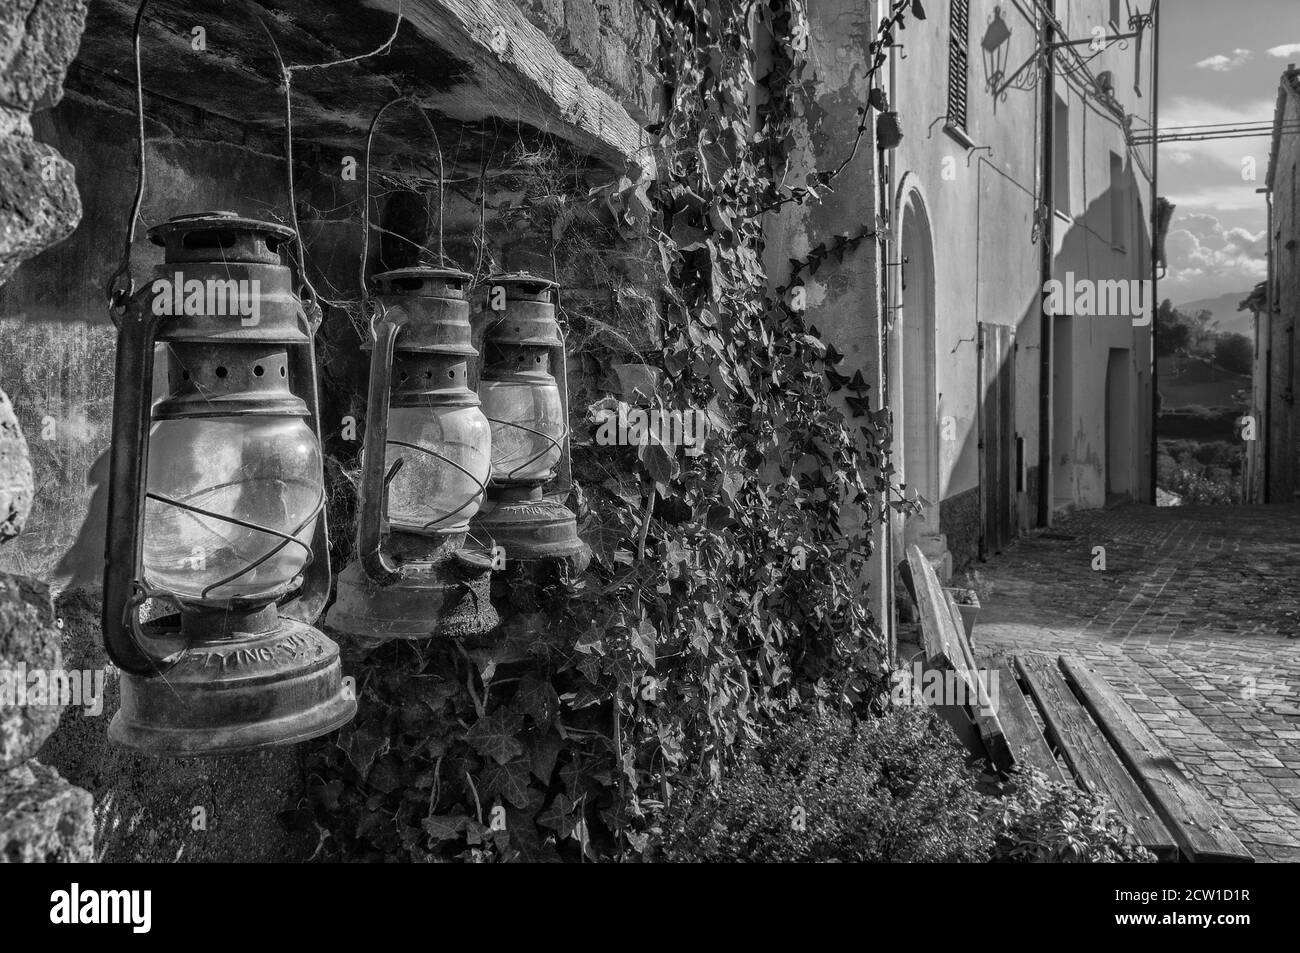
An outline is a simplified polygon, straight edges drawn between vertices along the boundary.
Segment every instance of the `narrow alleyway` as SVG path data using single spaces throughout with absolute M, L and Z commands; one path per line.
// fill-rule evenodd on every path
M 1154 508 L 1128 504 L 1111 510 L 1079 512 L 1060 519 L 1050 531 L 1021 539 L 973 572 L 983 605 L 975 633 L 975 650 L 982 656 L 1028 652 L 1083 655 L 1110 680 L 1218 806 L 1257 860 L 1300 861 L 1300 506 Z M 1105 569 L 1093 569 L 1099 546 L 1104 550 Z

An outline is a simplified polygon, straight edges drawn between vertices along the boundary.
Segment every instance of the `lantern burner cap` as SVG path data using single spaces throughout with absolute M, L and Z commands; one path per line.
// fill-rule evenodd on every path
M 387 295 L 411 293 L 423 296 L 444 297 L 463 297 L 465 288 L 472 280 L 473 276 L 457 268 L 421 265 L 395 269 L 374 275 L 373 279 L 380 289 L 380 294 Z
M 551 279 L 525 272 L 514 272 L 489 276 L 485 283 L 489 285 L 500 285 L 515 286 L 521 289 L 522 294 L 547 294 L 559 288 L 559 284 Z
M 282 241 L 292 239 L 295 234 L 293 229 L 282 224 L 245 217 L 228 210 L 218 210 L 190 213 L 175 216 L 148 230 L 148 236 L 153 243 L 159 246 L 165 246 L 167 237 L 174 233 L 180 233 L 211 230 L 234 230 L 258 232 L 271 236 Z

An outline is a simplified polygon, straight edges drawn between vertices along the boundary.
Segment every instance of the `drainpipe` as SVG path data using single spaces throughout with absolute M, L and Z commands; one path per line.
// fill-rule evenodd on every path
M 1268 266 L 1266 276 L 1266 288 L 1267 328 L 1265 362 L 1265 411 L 1262 432 L 1259 436 L 1264 440 L 1262 503 L 1271 503 L 1271 462 L 1273 447 L 1271 436 L 1272 416 L 1273 346 L 1275 301 L 1274 296 L 1274 273 L 1276 266 L 1276 253 L 1277 245 L 1274 238 L 1274 210 L 1272 187 L 1266 194 L 1267 213 Z
M 1050 45 L 1056 39 L 1052 23 L 1055 11 L 1055 0 L 1043 0 L 1048 15 L 1042 17 L 1038 41 L 1045 61 L 1040 86 L 1042 93 L 1041 113 L 1042 133 L 1041 153 L 1040 206 L 1043 221 L 1040 230 L 1040 280 L 1041 294 L 1040 317 L 1039 460 L 1039 472 L 1037 510 L 1037 525 L 1044 529 L 1051 523 L 1053 442 L 1052 435 L 1052 374 L 1053 318 L 1048 309 L 1048 282 L 1053 278 L 1055 201 L 1054 190 L 1054 146 L 1055 98 L 1054 53 Z
M 1151 505 L 1157 505 L 1159 408 L 1158 403 L 1158 387 L 1159 377 L 1157 353 L 1158 329 L 1157 315 L 1159 298 L 1158 289 L 1159 275 L 1154 253 L 1151 257 L 1152 278 L 1151 291 L 1151 410 L 1150 463 Z M 1160 21 L 1159 0 L 1153 0 L 1152 113 L 1151 127 L 1158 133 L 1159 125 L 1159 89 Z M 1152 237 L 1154 241 L 1159 213 L 1158 207 L 1159 143 L 1155 141 L 1152 148 L 1151 208 Z
M 891 251 L 890 242 L 877 244 L 878 251 L 882 309 L 880 353 L 882 392 L 881 396 L 882 406 L 890 399 L 892 383 L 890 372 L 892 350 L 888 328 L 895 317 L 893 291 L 888 263 Z M 888 636 L 891 656 L 897 659 L 897 621 L 895 584 L 896 564 L 900 557 L 894 548 L 894 521 L 897 517 L 891 516 L 885 527 L 883 543 L 886 556 L 886 608 L 889 630 Z M 888 223 L 888 233 L 892 234 L 898 223 L 894 198 L 896 194 L 896 153 L 875 150 L 879 163 L 885 165 L 886 174 L 877 176 L 881 183 L 881 193 L 877 199 L 879 207 L 885 211 Z M 902 111 L 897 98 L 897 50 L 891 46 L 889 50 L 888 98 L 894 109 Z M 901 426 L 902 420 L 896 417 L 895 426 Z

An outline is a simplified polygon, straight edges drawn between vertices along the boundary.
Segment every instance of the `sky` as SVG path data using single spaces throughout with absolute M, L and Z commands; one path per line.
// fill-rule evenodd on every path
M 1260 121 L 1272 122 L 1280 78 L 1288 63 L 1300 64 L 1300 0 L 1161 0 L 1159 126 L 1164 127 L 1197 123 Z M 1255 190 L 1264 186 L 1271 142 L 1267 137 L 1212 142 L 1164 144 L 1159 154 L 1159 192 L 1177 205 L 1167 242 L 1168 272 L 1158 293 L 1177 304 L 1249 290 L 1265 276 L 1266 200 Z M 1254 179 L 1244 161 L 1254 158 Z M 1144 10 L 1152 0 L 1137 0 Z

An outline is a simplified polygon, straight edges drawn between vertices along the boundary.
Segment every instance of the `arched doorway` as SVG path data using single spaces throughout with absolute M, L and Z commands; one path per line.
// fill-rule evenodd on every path
M 931 225 L 920 190 L 905 181 L 899 202 L 897 261 L 902 263 L 893 269 L 895 311 L 890 337 L 891 398 L 895 411 L 895 465 L 901 468 L 900 480 L 920 498 L 921 512 L 907 518 L 902 528 L 902 545 L 918 544 L 943 573 L 950 564 L 940 526 L 940 423 L 937 412 L 935 270 Z

